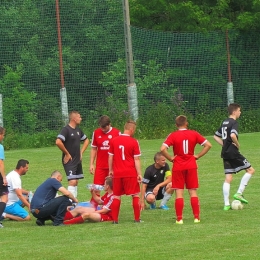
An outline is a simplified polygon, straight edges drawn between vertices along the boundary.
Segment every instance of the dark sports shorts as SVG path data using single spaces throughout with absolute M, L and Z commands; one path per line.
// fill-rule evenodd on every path
M 238 158 L 232 159 L 223 159 L 224 169 L 225 174 L 230 174 L 234 173 L 234 174 L 242 170 L 245 170 L 251 167 L 251 165 L 247 160 L 245 157 L 240 154 Z
M 67 176 L 67 180 L 83 179 L 84 178 L 83 173 L 82 164 L 81 162 L 77 164 L 73 163 L 70 160 L 67 164 L 63 164 L 64 168 L 65 171 Z
M 155 200 L 161 200 L 164 196 L 166 186 L 162 187 L 158 190 L 158 193 L 155 198 L 157 199 Z M 146 198 L 149 194 L 153 194 L 153 188 L 149 188 L 146 190 L 145 197 Z
M 9 193 L 8 188 L 8 186 L 3 185 L 3 179 L 1 173 L 0 175 L 0 196 L 1 196 L 5 195 Z

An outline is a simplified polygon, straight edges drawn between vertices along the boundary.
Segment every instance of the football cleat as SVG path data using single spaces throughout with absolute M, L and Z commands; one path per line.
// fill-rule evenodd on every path
M 162 205 L 158 208 L 165 210 L 169 210 L 169 207 L 166 205 Z
M 225 211 L 227 211 L 231 209 L 231 206 L 229 205 L 225 205 L 223 209 Z
M 248 201 L 244 198 L 242 194 L 237 193 L 233 196 L 235 200 L 238 200 L 242 202 L 243 203 L 248 204 Z
M 151 204 L 150 205 L 150 209 L 156 209 L 156 203 L 155 202 Z

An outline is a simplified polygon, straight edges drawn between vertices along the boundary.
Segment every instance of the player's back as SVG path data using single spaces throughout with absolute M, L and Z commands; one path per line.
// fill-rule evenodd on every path
M 237 121 L 232 118 L 228 118 L 222 122 L 221 128 L 217 131 L 221 133 L 221 135 L 223 142 L 222 150 L 221 154 L 222 158 L 227 159 L 231 159 L 236 158 L 239 153 L 238 149 L 233 143 L 231 136 L 232 133 L 236 135 L 236 136 L 238 140 L 238 125 Z
M 111 143 L 109 153 L 113 155 L 113 165 L 114 177 L 116 177 L 120 175 L 120 177 L 134 176 L 137 174 L 136 171 L 134 158 L 141 155 L 141 154 L 138 141 L 129 135 L 122 134 L 119 136 L 114 138 Z
M 195 146 L 198 144 L 203 145 L 203 143 L 207 140 L 197 132 L 193 130 L 185 129 L 179 129 L 168 136 L 164 142 L 168 147 L 173 146 L 173 150 L 175 158 L 174 159 L 174 163 L 173 168 L 176 170 L 180 170 L 197 168 L 196 160 L 195 159 L 194 154 Z
M 196 145 L 198 144 L 202 144 L 205 140 L 205 138 L 204 138 L 197 133 L 196 131 L 190 130 L 186 129 L 188 130 L 180 130 L 173 132 L 171 137 L 171 142 L 173 147 L 174 155 L 181 156 L 194 155 L 194 150 Z

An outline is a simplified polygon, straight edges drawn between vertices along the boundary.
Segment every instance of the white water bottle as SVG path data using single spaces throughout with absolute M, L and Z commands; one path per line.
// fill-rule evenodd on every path
M 87 184 L 87 188 L 90 190 L 100 190 L 98 191 L 104 190 L 104 186 L 95 184 Z
M 31 201 L 33 196 L 33 192 L 31 190 L 28 195 L 29 204 L 30 202 L 31 204 Z

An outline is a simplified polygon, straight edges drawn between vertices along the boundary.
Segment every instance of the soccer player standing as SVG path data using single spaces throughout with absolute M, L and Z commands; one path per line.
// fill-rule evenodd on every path
M 100 127 L 93 132 L 91 145 L 90 162 L 90 174 L 94 174 L 94 178 L 93 183 L 99 185 L 104 185 L 106 177 L 109 175 L 108 158 L 108 152 L 111 140 L 120 134 L 119 130 L 111 126 L 111 121 L 109 117 L 104 115 L 99 118 L 98 123 Z M 95 200 L 91 197 L 91 202 L 94 206 L 98 205 Z M 95 191 L 96 195 L 100 196 L 100 191 Z M 96 168 L 95 165 L 95 160 L 96 162 Z
M 70 118 L 69 124 L 62 128 L 62 129 L 56 140 L 56 144 L 62 152 L 62 163 L 67 176 L 68 182 L 68 190 L 72 193 L 74 197 L 77 197 L 77 192 L 78 180 L 84 178 L 83 173 L 82 165 L 81 160 L 82 162 L 82 156 L 84 152 L 87 148 L 89 143 L 89 139 L 87 137 L 83 132 L 78 126 L 82 120 L 81 115 L 76 111 L 72 111 L 69 115 L 69 120 Z M 80 148 L 81 141 L 84 144 Z
M 189 192 L 190 198 L 190 202 L 192 209 L 194 217 L 194 223 L 200 223 L 200 212 L 199 199 L 197 194 L 197 190 L 199 186 L 198 181 L 197 165 L 196 160 L 197 160 L 208 152 L 211 147 L 211 143 L 196 131 L 188 129 L 188 122 L 186 116 L 180 115 L 175 119 L 175 123 L 178 129 L 178 130 L 169 134 L 164 142 L 161 147 L 161 152 L 169 161 L 173 162 L 172 175 L 172 187 L 176 192 L 175 206 L 176 218 L 176 224 L 183 224 L 184 192 L 184 186 Z M 203 146 L 202 150 L 196 155 L 194 153 L 194 149 L 197 144 Z M 167 150 L 171 146 L 173 146 L 173 156 L 170 155 Z
M 222 146 L 221 156 L 223 159 L 224 168 L 225 176 L 225 180 L 223 186 L 224 206 L 224 210 L 228 210 L 231 208 L 229 199 L 230 191 L 230 185 L 233 179 L 233 175 L 242 170 L 246 170 L 246 172 L 242 178 L 237 192 L 233 197 L 235 199 L 247 204 L 248 202 L 243 196 L 244 190 L 255 171 L 245 157 L 241 155 L 239 151 L 240 145 L 238 141 L 238 124 L 236 120 L 240 117 L 241 111 L 240 105 L 235 103 L 231 103 L 228 107 L 229 118 L 223 121 L 219 129 L 215 133 L 214 138 L 216 142 Z
M 114 225 L 118 223 L 118 219 L 121 201 L 121 195 L 132 195 L 132 205 L 134 213 L 134 222 L 140 222 L 140 200 L 139 196 L 140 190 L 140 183 L 142 179 L 140 158 L 141 154 L 139 144 L 137 140 L 133 138 L 136 128 L 136 123 L 130 120 L 125 123 L 124 129 L 124 133 L 119 136 L 114 138 L 110 145 L 109 152 L 109 173 L 113 178 L 113 184 L 114 200 L 111 206 L 113 221 Z

